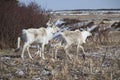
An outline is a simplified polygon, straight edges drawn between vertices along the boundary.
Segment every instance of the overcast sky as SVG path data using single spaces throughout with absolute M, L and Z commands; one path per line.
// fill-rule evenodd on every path
M 108 9 L 113 8 L 119 8 L 120 10 L 120 0 L 19 0 L 19 1 L 24 3 L 27 4 L 28 4 L 32 1 L 36 2 L 37 4 L 43 6 L 41 7 L 45 9 L 60 10 L 67 10 L 70 9 L 68 10 L 73 9 L 103 9 L 103 8 L 107 9 L 110 8 Z

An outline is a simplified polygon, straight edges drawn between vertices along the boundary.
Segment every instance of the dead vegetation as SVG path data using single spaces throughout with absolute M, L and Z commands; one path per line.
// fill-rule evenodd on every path
M 26 55 L 25 61 L 22 61 L 21 57 L 20 59 L 21 52 L 19 53 L 7 52 L 5 52 L 9 54 L 5 54 L 4 55 L 5 51 L 1 51 L 0 56 L 0 79 L 7 80 L 48 80 L 89 80 L 119 80 L 120 78 L 120 44 L 119 36 L 120 38 L 120 32 L 111 32 L 109 36 L 110 40 L 111 40 L 111 43 L 107 44 L 99 44 L 99 48 L 95 48 L 92 42 L 90 44 L 86 44 L 84 45 L 86 53 L 86 60 L 83 59 L 81 53 L 82 55 L 82 51 L 80 51 L 80 53 L 78 57 L 78 59 L 76 59 L 76 51 L 74 46 L 71 48 L 70 53 L 71 59 L 66 59 L 65 54 L 65 53 L 61 47 L 58 52 L 57 59 L 53 59 L 52 56 L 52 52 L 51 49 L 48 53 L 48 50 L 45 55 L 46 59 L 44 60 L 40 59 L 40 57 L 33 54 L 31 55 L 34 56 L 34 60 L 30 60 L 28 57 L 28 55 Z M 31 49 L 32 53 L 34 53 L 36 50 Z M 113 40 L 110 39 L 115 39 Z
M 20 36 L 21 31 L 22 29 L 33 28 L 38 28 L 43 26 L 46 27 L 46 24 L 45 24 L 48 20 L 49 19 L 49 15 L 46 10 L 43 9 L 35 3 L 30 3 L 27 7 L 26 5 L 21 3 L 22 4 L 18 3 L 18 0 L 1 0 L 0 3 L 0 29 L 1 27 L 0 32 L 0 49 L 13 48 L 15 48 L 16 47 L 17 37 Z

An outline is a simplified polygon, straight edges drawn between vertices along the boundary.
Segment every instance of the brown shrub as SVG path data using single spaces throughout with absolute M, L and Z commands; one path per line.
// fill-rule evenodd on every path
M 46 23 L 49 17 L 49 13 L 36 4 L 37 3 L 31 2 L 27 7 L 26 5 L 21 3 L 20 5 L 17 0 L 1 0 L 0 3 L 0 29 L 1 27 L 0 32 L 0 47 L 1 49 L 6 48 L 14 48 L 16 45 L 16 41 L 18 36 L 20 36 L 21 32 L 22 29 L 31 28 L 37 28 L 43 26 L 47 27 L 46 26 Z

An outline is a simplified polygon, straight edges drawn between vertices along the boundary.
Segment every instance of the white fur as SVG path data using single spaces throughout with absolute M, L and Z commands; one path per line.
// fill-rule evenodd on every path
M 72 44 L 77 45 L 77 56 L 78 54 L 79 48 L 82 48 L 83 52 L 83 55 L 85 53 L 84 48 L 82 46 L 83 43 L 86 43 L 86 40 L 88 36 L 91 36 L 91 33 L 88 31 L 83 31 L 81 32 L 77 30 L 75 31 L 66 31 L 61 33 L 61 34 L 65 40 L 66 42 L 66 46 L 65 44 L 64 48 L 67 56 L 69 53 L 69 49 Z
M 42 56 L 43 59 L 45 59 L 44 54 L 44 48 L 45 44 L 48 44 L 49 40 L 51 40 L 53 38 L 53 34 L 59 29 L 54 26 L 52 27 L 42 28 L 34 29 L 36 28 L 24 29 L 22 31 L 22 38 L 24 43 L 21 57 L 23 58 L 21 59 L 24 59 L 24 55 L 26 48 L 30 58 L 33 59 L 30 53 L 29 48 L 32 43 L 38 43 L 36 44 L 40 43 L 42 46 L 42 51 L 40 52 L 39 50 L 41 49 L 39 48 L 38 52 L 40 53 L 40 56 Z

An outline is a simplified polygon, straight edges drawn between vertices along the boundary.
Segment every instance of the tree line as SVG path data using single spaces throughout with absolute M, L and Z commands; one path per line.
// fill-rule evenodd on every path
M 49 13 L 50 12 L 44 9 L 40 7 L 42 6 L 40 6 L 34 2 L 32 2 L 28 5 L 22 4 L 24 3 L 19 3 L 19 1 L 17 0 L 0 0 L 0 49 L 11 48 L 15 48 L 16 46 L 17 41 L 17 37 L 20 36 L 22 29 L 33 28 L 38 28 L 42 26 L 46 26 L 46 22 L 47 22 L 50 16 Z

